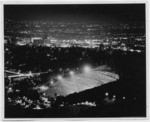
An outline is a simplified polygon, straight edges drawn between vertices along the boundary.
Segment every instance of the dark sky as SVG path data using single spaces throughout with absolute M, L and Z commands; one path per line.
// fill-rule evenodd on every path
M 66 21 L 145 21 L 145 4 L 92 4 L 78 5 L 72 4 L 74 5 L 4 5 L 4 16 L 5 18 L 20 19 L 32 19 L 34 20 L 39 19 L 52 20 L 56 21 L 57 20 L 64 21 L 68 20 Z

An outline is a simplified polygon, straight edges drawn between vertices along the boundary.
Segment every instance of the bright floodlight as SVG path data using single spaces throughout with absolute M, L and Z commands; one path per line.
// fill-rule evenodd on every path
M 70 75 L 74 75 L 74 72 L 72 71 L 69 72 Z
M 86 74 L 87 73 L 91 71 L 91 70 L 90 66 L 88 66 L 86 65 L 83 70 Z
M 60 75 L 58 75 L 57 79 L 60 80 L 62 80 L 62 76 Z

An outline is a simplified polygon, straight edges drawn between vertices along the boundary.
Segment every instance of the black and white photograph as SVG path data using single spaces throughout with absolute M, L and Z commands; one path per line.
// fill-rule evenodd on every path
M 9 119 L 20 118 L 136 118 L 147 118 L 146 95 L 147 88 L 146 75 L 146 3 L 117 3 L 69 4 L 13 4 L 3 4 L 3 11 L 4 15 L 3 19 L 4 43 L 3 41 L 4 49 L 4 92 L 4 118 Z

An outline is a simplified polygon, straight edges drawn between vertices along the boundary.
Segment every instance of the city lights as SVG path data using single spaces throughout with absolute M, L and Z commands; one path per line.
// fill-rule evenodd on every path
M 89 4 L 85 6 L 83 5 L 63 5 L 59 6 L 43 5 L 34 5 L 30 6 L 26 5 L 16 6 L 4 5 L 4 39 L 4 80 L 5 112 L 5 118 L 18 118 L 22 117 L 26 118 L 43 117 L 69 117 L 80 117 L 84 116 L 105 117 L 112 116 L 110 117 L 134 116 L 146 117 L 144 110 L 146 105 L 145 84 L 146 86 L 145 79 L 146 67 L 145 63 L 146 57 L 146 37 L 145 32 L 146 28 L 145 23 L 145 5 L 143 4 L 133 8 L 135 6 L 123 4 L 116 5 L 112 4 L 106 5 L 91 5 Z M 101 16 L 102 12 L 105 14 Z M 76 15 L 75 17 L 71 15 Z

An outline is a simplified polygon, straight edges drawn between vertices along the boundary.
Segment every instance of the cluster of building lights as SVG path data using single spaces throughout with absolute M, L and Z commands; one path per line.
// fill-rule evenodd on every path
M 75 104 L 72 105 L 85 105 L 93 107 L 96 107 L 96 103 L 94 102 L 90 102 L 86 101 L 84 102 L 79 103 Z
M 96 107 L 96 103 L 94 102 L 84 101 L 86 102 L 76 103 L 68 106 L 82 106 L 80 105 L 84 106 L 83 105 L 85 106 Z M 63 107 L 65 106 L 64 102 L 58 106 Z
M 47 99 L 49 98 L 41 97 L 40 98 L 41 102 L 38 100 L 33 100 L 29 99 L 25 96 L 21 97 L 19 97 L 15 99 L 13 99 L 9 97 L 8 98 L 8 102 L 12 102 L 14 105 L 18 104 L 22 107 L 27 108 L 31 107 L 33 105 L 32 109 L 34 109 L 39 110 L 44 108 L 42 107 L 49 108 L 51 107 L 51 104 L 49 100 Z M 40 106 L 43 105 L 43 107 Z

